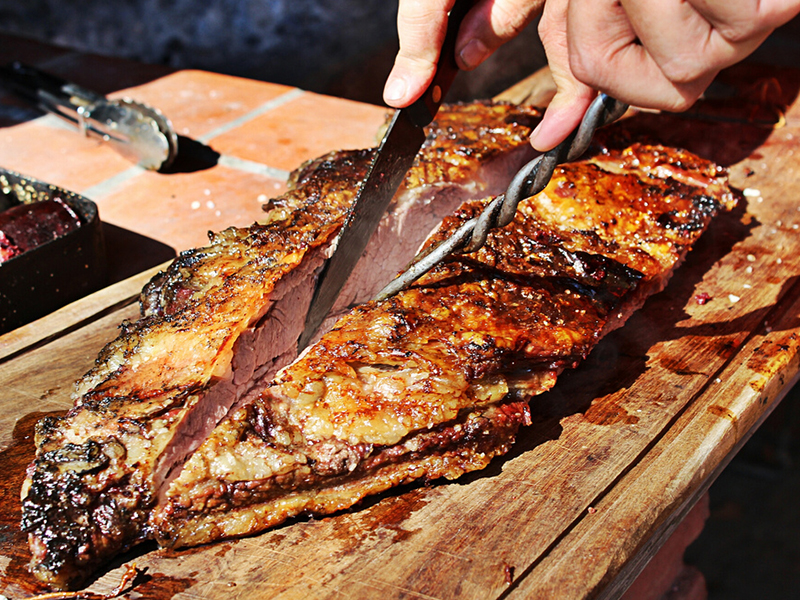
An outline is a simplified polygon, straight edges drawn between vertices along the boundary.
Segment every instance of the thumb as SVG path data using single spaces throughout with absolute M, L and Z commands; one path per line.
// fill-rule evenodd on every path
M 542 120 L 532 133 L 530 137 L 530 142 L 536 150 L 544 152 L 553 148 L 567 138 L 572 131 L 577 127 L 594 98 L 596 94 L 594 90 L 576 81 L 562 82 L 554 75 L 557 91 L 547 108 Z

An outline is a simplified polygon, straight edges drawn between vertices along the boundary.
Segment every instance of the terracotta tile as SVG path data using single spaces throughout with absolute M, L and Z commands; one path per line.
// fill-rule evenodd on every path
M 40 119 L 41 112 L 7 93 L 1 93 L 0 98 L 0 165 L 63 187 L 79 193 L 131 167 L 131 163 L 98 139 L 84 137 L 76 127 L 53 116 Z M 118 85 L 140 83 L 164 74 L 166 69 L 119 59 L 86 55 L 73 52 L 50 50 L 37 56 L 32 50 L 25 62 L 44 68 L 47 72 L 102 93 L 109 91 L 111 80 Z M 5 42 L 7 37 L 0 35 L 0 41 Z
M 208 143 L 216 151 L 288 171 L 295 169 L 304 161 L 337 149 L 356 149 L 374 146 L 376 142 L 376 132 L 384 120 L 388 109 L 380 107 L 306 92 L 293 100 L 265 113 L 242 125 L 212 139 Z
M 145 64 L 123 59 L 62 51 L 45 54 L 41 60 L 23 60 L 51 74 L 110 97 L 129 97 L 148 103 L 164 112 L 173 122 L 181 135 L 197 137 L 247 113 L 292 89 L 291 87 L 200 71 L 175 71 L 167 66 Z M 0 33 L 0 45 L 4 42 L 4 36 Z
M 290 91 L 290 87 L 201 71 L 191 71 L 187 70 L 168 75 L 139 86 L 114 93 L 114 97 L 127 96 L 146 103 L 161 110 L 172 122 L 177 134 L 196 139 L 258 108 L 264 104 Z
M 2 166 L 79 193 L 131 167 L 131 163 L 98 139 L 85 137 L 67 123 L 62 127 L 42 124 L 43 118 L 0 129 L 0 162 Z M 50 120 L 57 119 L 51 115 Z
M 234 120 L 239 118 L 290 91 L 290 87 L 202 71 L 182 71 L 126 91 L 122 94 L 148 103 L 157 108 L 170 118 L 177 134 L 197 139 Z
M 219 231 L 230 226 L 247 226 L 263 216 L 261 206 L 264 201 L 285 191 L 285 182 L 265 176 L 218 166 L 201 172 L 172 174 L 168 175 L 152 172 L 145 172 L 128 181 L 107 196 L 92 199 L 98 204 L 101 220 L 170 246 L 177 251 L 208 244 L 207 231 Z

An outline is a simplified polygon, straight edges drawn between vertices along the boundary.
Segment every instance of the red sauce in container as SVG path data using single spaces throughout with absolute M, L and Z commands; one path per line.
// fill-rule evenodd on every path
M 58 198 L 27 204 L 20 204 L 0 212 L 0 264 L 12 258 L 77 229 L 81 224 L 80 218 L 70 206 Z

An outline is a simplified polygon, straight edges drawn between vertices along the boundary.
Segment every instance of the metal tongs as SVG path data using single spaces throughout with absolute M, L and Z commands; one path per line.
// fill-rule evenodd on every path
M 127 98 L 111 100 L 100 94 L 18 62 L 14 62 L 6 66 L 0 66 L 0 84 L 43 111 L 52 113 L 76 125 L 83 134 L 97 137 L 108 143 L 118 152 L 129 160 L 147 169 L 158 170 L 166 167 L 173 162 L 178 150 L 178 138 L 169 120 L 157 109 Z
M 539 193 L 546 187 L 558 165 L 579 158 L 588 148 L 596 130 L 620 118 L 628 110 L 628 105 L 601 93 L 588 108 L 579 126 L 561 143 L 551 150 L 535 158 L 521 168 L 513 178 L 505 193 L 495 198 L 478 216 L 464 223 L 448 238 L 436 245 L 419 253 L 403 272 L 381 290 L 375 298 L 376 302 L 384 300 L 409 286 L 448 256 L 456 252 L 471 253 L 480 249 L 486 242 L 490 229 L 506 226 L 513 220 L 519 203 L 524 199 Z

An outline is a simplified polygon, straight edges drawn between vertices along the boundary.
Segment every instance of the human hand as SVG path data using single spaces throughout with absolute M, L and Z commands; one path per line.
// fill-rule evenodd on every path
M 400 41 L 400 49 L 384 89 L 384 101 L 390 106 L 401 108 L 411 104 L 422 95 L 433 79 L 447 27 L 447 15 L 456 0 L 399 0 L 398 15 L 398 33 Z M 456 43 L 456 61 L 460 69 L 471 70 L 478 66 L 504 43 L 517 35 L 541 10 L 544 0 L 479 0 L 462 21 Z
M 684 111 L 697 100 L 720 70 L 741 60 L 754 51 L 775 28 L 791 19 L 800 12 L 800 0 L 547 0 L 539 26 L 539 31 L 558 91 L 530 140 L 538 150 L 548 150 L 563 140 L 577 125 L 598 89 L 633 106 L 671 111 Z

